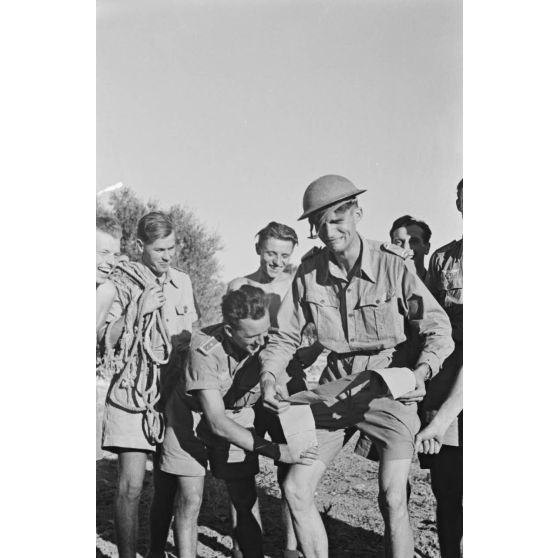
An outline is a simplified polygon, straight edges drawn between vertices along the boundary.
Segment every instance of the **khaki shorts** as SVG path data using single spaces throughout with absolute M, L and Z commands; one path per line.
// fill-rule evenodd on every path
M 370 399 L 365 389 L 355 395 L 331 405 L 320 403 L 311 406 L 316 425 L 318 445 L 318 458 L 327 466 L 340 451 L 351 435 L 357 429 L 367 434 L 370 439 L 374 442 L 385 460 L 412 459 L 414 451 L 414 438 L 420 427 L 416 404 L 406 405 L 389 397 L 385 397 Z
M 232 480 L 250 478 L 255 476 L 259 471 L 259 462 L 258 455 L 254 453 L 245 451 L 237 446 L 231 444 L 220 438 L 213 436 L 205 437 L 208 449 L 210 465 L 211 471 L 214 477 L 226 480 Z M 254 432 L 254 417 L 255 415 L 253 407 L 247 407 L 237 410 L 226 410 L 227 416 L 238 424 Z
M 161 471 L 178 476 L 197 477 L 203 477 L 206 473 L 208 456 L 206 446 L 197 435 L 196 430 L 200 420 L 200 414 L 191 410 L 187 404 L 176 391 L 173 391 L 165 407 L 166 426 L 164 439 L 158 450 L 158 465 Z
M 144 412 L 131 412 L 115 405 L 107 398 L 105 403 L 103 423 L 102 449 L 115 453 L 123 449 L 128 449 L 140 451 L 155 451 L 156 447 L 148 441 L 144 432 L 143 420 Z
M 97 377 L 96 382 L 96 460 L 99 460 L 103 458 L 105 453 L 101 448 L 105 402 L 110 381 Z

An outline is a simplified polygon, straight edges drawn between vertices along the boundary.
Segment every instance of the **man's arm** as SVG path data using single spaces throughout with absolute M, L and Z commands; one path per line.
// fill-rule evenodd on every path
M 215 389 L 204 389 L 195 392 L 206 420 L 212 433 L 247 451 L 254 452 L 287 463 L 293 463 L 309 465 L 317 458 L 317 448 L 310 448 L 297 456 L 292 455 L 286 444 L 276 444 L 254 434 L 247 429 L 237 424 L 226 415 L 223 399 L 219 390 Z
M 425 380 L 437 374 L 444 360 L 450 355 L 454 348 L 451 332 L 451 324 L 446 313 L 416 274 L 409 269 L 409 263 L 405 262 L 402 280 L 403 303 L 407 310 L 406 316 L 413 328 L 417 330 L 424 342 L 421 352 L 415 365 L 416 389 L 401 397 L 401 401 L 409 403 L 421 401 L 426 393 Z
M 262 371 L 260 384 L 263 404 L 266 409 L 276 412 L 284 411 L 288 407 L 288 403 L 280 400 L 288 396 L 285 386 L 287 380 L 285 372 L 288 364 L 301 343 L 301 332 L 309 319 L 303 307 L 300 295 L 302 288 L 302 282 L 298 272 L 280 307 L 277 316 L 278 329 L 271 333 L 265 348 L 261 352 L 259 356 Z
M 451 424 L 463 409 L 463 368 L 461 367 L 458 372 L 454 383 L 447 398 L 441 406 L 430 423 L 417 434 L 415 441 L 417 447 L 417 451 L 424 453 L 438 453 L 443 442 L 443 438 L 445 433 Z

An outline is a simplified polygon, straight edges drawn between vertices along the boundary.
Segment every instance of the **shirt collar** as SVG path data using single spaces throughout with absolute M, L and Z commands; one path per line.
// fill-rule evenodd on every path
M 366 239 L 364 239 L 359 235 L 361 242 L 361 253 L 356 265 L 360 265 L 360 270 L 354 275 L 360 277 L 366 276 L 371 282 L 376 282 L 374 268 L 372 258 L 372 250 Z M 345 275 L 338 265 L 331 259 L 327 250 L 326 251 L 327 256 L 325 273 L 339 279 L 346 280 L 347 279 Z

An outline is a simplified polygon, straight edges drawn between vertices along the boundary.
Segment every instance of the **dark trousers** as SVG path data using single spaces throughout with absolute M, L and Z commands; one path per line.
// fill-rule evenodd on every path
M 463 448 L 443 445 L 439 454 L 434 456 L 430 465 L 432 489 L 437 502 L 437 527 L 441 554 L 441 558 L 461 558 L 460 545 L 463 533 L 463 508 L 462 504 L 463 494 Z

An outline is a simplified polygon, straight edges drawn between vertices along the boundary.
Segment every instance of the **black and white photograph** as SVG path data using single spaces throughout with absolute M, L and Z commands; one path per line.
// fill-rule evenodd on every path
M 382 558 L 459 558 L 463 556 L 463 9 L 462 0 L 232 0 L 96 0 L 96 558 Z

